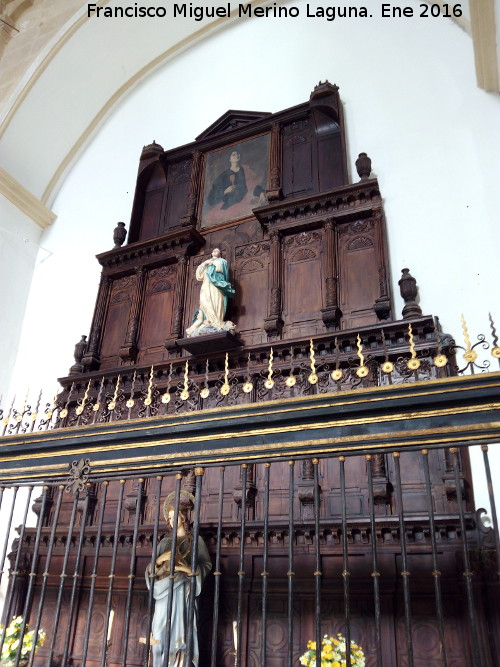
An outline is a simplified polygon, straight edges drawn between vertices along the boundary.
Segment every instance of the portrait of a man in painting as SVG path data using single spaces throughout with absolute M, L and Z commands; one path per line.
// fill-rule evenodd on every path
M 250 216 L 253 208 L 267 204 L 266 193 L 268 185 L 269 159 L 269 134 L 265 134 L 206 154 L 202 209 L 202 228 L 213 227 Z

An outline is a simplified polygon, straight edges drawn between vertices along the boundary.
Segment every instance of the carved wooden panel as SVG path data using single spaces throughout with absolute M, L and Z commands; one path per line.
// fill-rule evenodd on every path
M 232 311 L 238 324 L 238 330 L 246 345 L 261 343 L 264 339 L 263 322 L 267 314 L 267 303 L 266 296 L 268 289 L 269 258 L 270 246 L 269 242 L 260 242 L 240 246 L 235 248 L 235 258 L 234 279 L 237 290 L 232 305 Z
M 165 172 L 159 162 L 154 168 L 152 172 L 148 183 L 145 189 L 143 210 L 142 213 L 140 241 L 157 236 L 161 233 L 161 222 L 162 207 L 166 182 Z
M 108 368 L 120 364 L 118 353 L 121 346 L 125 340 L 133 297 L 136 286 L 136 275 L 122 277 L 116 280 L 112 284 L 108 307 L 104 327 L 104 331 L 101 348 L 101 368 Z
M 164 341 L 169 337 L 172 319 L 177 269 L 176 265 L 169 265 L 149 271 L 146 284 L 141 325 L 138 343 L 139 350 L 138 357 L 138 363 L 154 363 L 164 358 L 166 351 L 164 347 Z
M 372 307 L 380 294 L 378 276 L 378 260 L 376 242 L 373 224 L 372 220 L 359 220 L 352 223 L 339 225 L 338 232 L 339 278 L 340 306 L 343 313 L 342 328 L 349 329 L 371 324 L 378 320 Z
M 299 232 L 285 238 L 283 255 L 284 259 L 284 298 L 283 303 L 284 337 L 288 338 L 303 335 L 312 335 L 324 331 L 320 312 L 323 301 L 322 256 L 322 245 L 323 235 L 321 231 Z
M 317 186 L 316 151 L 316 144 L 314 140 L 314 130 L 310 116 L 288 124 L 283 127 L 282 134 L 283 174 L 283 191 L 284 197 L 296 197 L 310 193 L 316 190 Z
M 166 203 L 165 216 L 162 231 L 164 233 L 172 229 L 181 225 L 181 217 L 186 213 L 189 190 L 191 171 L 193 161 L 190 159 L 168 165 L 168 176 L 166 192 Z

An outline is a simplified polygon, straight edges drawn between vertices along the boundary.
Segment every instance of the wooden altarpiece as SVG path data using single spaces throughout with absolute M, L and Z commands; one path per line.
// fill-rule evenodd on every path
M 370 159 L 362 152 L 356 163 L 359 179 L 349 182 L 343 110 L 336 85 L 318 83 L 307 102 L 275 114 L 229 110 L 189 144 L 166 151 L 156 143 L 146 146 L 141 154 L 127 244 L 123 245 L 123 223 L 115 230 L 116 247 L 97 256 L 103 270 L 89 337 L 76 347 L 75 362 L 63 383 L 62 404 L 74 405 L 90 385 L 94 397 L 104 387 L 101 401 L 111 398 L 119 374 L 123 401 L 133 390 L 145 392 L 154 366 L 155 394 L 171 393 L 168 415 L 266 399 L 265 380 L 270 348 L 274 349 L 276 397 L 284 399 L 298 395 L 284 382 L 289 373 L 308 374 L 311 344 L 321 364 L 355 357 L 359 333 L 366 351 L 386 349 L 394 360 L 408 348 L 407 325 L 411 321 L 416 342 L 430 359 L 441 343 L 435 318 L 421 314 L 407 269 L 401 283 L 405 304 L 402 320 L 395 319 L 391 295 L 387 236 L 379 184 L 371 175 Z M 258 664 L 260 627 L 258 592 L 261 586 L 263 470 L 250 467 L 246 498 L 243 504 L 240 470 L 235 466 L 226 469 L 224 589 L 218 665 L 233 664 L 231 624 L 238 585 L 237 528 L 243 505 L 251 525 L 247 538 L 245 595 L 244 665 Z M 381 453 L 371 458 L 378 517 L 388 517 L 379 535 L 383 578 L 384 664 L 396 664 L 396 655 L 404 653 L 403 611 L 398 581 L 400 569 L 397 530 L 389 518 L 397 512 L 397 499 L 393 494 L 394 461 Z M 287 565 L 283 526 L 287 523 L 289 464 L 273 464 L 269 507 L 274 549 L 268 575 L 279 583 L 269 601 L 269 667 L 286 665 L 287 648 L 285 644 Z M 372 593 L 360 582 L 370 567 L 367 529 L 366 460 L 360 456 L 347 477 L 347 508 L 355 523 L 348 538 L 360 546 L 351 577 L 353 632 L 360 643 L 373 646 Z M 236 292 L 226 316 L 237 325 L 236 335 L 191 339 L 185 336 L 198 304 L 199 287 L 194 271 L 217 246 L 230 266 L 230 279 Z M 295 656 L 304 650 L 304 637 L 313 637 L 313 555 L 307 530 L 300 539 L 295 562 Z M 458 501 L 449 459 L 438 450 L 430 456 L 433 502 L 439 515 L 455 514 L 458 502 L 473 511 L 468 458 L 461 460 L 462 495 Z M 463 600 L 455 588 L 457 549 L 451 535 L 455 527 L 443 525 L 443 566 L 450 623 L 450 655 L 460 655 L 464 619 Z M 325 585 L 322 614 L 331 631 L 339 628 L 343 603 L 338 575 L 341 564 L 340 542 L 333 533 L 325 534 L 322 559 Z M 416 459 L 406 458 L 402 471 L 405 511 L 416 518 L 413 528 L 418 533 L 418 515 L 426 510 L 424 475 Z M 226 352 L 233 384 L 252 377 L 254 386 L 250 396 L 241 392 L 180 401 L 179 394 L 187 360 L 190 390 L 220 386 Z M 439 664 L 439 646 L 431 617 L 429 584 L 424 582 L 413 601 L 416 631 L 430 649 L 428 664 Z M 237 203 L 215 200 L 214 185 L 236 151 L 246 177 L 245 193 Z M 156 499 L 151 479 L 140 508 L 135 504 L 136 482 L 126 482 L 122 526 L 132 526 L 136 512 L 141 510 L 141 535 L 149 536 Z M 321 519 L 339 516 L 339 463 L 334 459 L 321 462 Z M 295 466 L 296 514 L 302 522 L 311 520 L 314 493 L 313 466 L 307 459 Z M 208 468 L 204 480 L 200 529 L 212 546 L 218 499 L 218 472 Z M 147 608 L 138 597 L 132 612 L 128 664 L 139 665 L 143 659 L 138 639 L 144 630 Z M 429 547 L 424 536 L 411 557 L 417 574 L 429 565 Z M 94 486 L 87 531 L 93 534 L 102 487 Z M 71 650 L 76 663 L 85 608 L 84 594 Z M 338 391 L 338 383 L 328 379 L 306 389 L 309 394 Z M 144 571 L 151 549 L 147 536 L 141 543 L 138 569 Z M 107 521 L 112 521 L 119 485 L 110 483 Z M 375 386 L 384 382 L 379 372 L 371 372 L 362 386 Z M 117 571 L 126 581 L 128 558 L 118 556 Z M 105 594 L 103 590 L 96 596 L 96 619 L 101 617 Z M 110 647 L 109 665 L 119 664 L 119 650 Z M 70 498 L 62 506 L 62 525 L 69 519 Z M 114 607 L 119 609 L 124 592 L 117 584 Z M 122 620 L 118 612 L 113 633 L 119 638 Z M 107 571 L 109 557 L 104 548 L 100 570 Z M 188 472 L 184 486 L 194 491 L 192 472 Z M 428 377 L 447 373 L 428 365 Z M 91 652 L 86 664 L 98 665 L 98 657 Z M 84 413 L 77 419 L 80 426 L 93 417 Z M 208 664 L 209 646 L 203 647 L 203 664 Z M 61 426 L 75 426 L 68 416 Z M 210 583 L 203 595 L 210 599 Z

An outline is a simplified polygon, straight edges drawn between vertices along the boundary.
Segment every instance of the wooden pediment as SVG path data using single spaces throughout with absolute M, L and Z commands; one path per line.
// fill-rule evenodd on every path
M 257 121 L 259 121 L 272 115 L 270 112 L 261 112 L 243 111 L 229 110 L 222 115 L 222 116 L 209 126 L 206 130 L 196 137 L 196 141 L 209 138 L 241 127 Z

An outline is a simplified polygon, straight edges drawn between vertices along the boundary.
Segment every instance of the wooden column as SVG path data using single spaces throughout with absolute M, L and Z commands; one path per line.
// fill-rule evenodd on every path
M 383 212 L 381 208 L 377 208 L 373 210 L 373 217 L 377 242 L 378 261 L 379 267 L 378 271 L 379 275 L 379 285 L 380 295 L 375 302 L 373 308 L 379 320 L 385 320 L 390 318 L 391 314 L 391 302 L 388 281 L 388 266 L 387 251 L 385 243 L 384 222 Z
M 176 340 L 182 337 L 182 330 L 184 311 L 185 290 L 186 286 L 187 267 L 188 259 L 185 255 L 177 256 L 177 271 L 175 287 L 173 314 L 170 334 L 170 338 L 165 341 L 165 346 L 170 353 L 174 352 L 177 349 L 176 344 Z
M 281 298 L 282 289 L 281 288 L 281 241 L 279 232 L 275 230 L 270 232 L 271 252 L 271 280 L 269 306 L 269 315 L 264 321 L 264 328 L 270 340 L 280 337 L 284 323 L 281 316 L 282 307 Z
M 325 273 L 325 305 L 321 310 L 323 322 L 328 331 L 338 329 L 340 320 L 342 313 L 339 307 L 338 300 L 337 255 L 336 251 L 334 218 L 329 218 L 323 224 L 325 243 L 325 265 L 324 269 Z
M 281 126 L 279 122 L 273 122 L 271 130 L 270 153 L 270 173 L 271 177 L 270 182 L 270 188 L 266 193 L 269 202 L 280 200 L 282 199 L 281 180 Z
M 188 199 L 188 205 L 186 214 L 182 216 L 181 221 L 183 226 L 196 225 L 196 211 L 199 191 L 201 170 L 202 154 L 200 151 L 194 151 L 191 172 L 190 185 Z
M 144 292 L 146 280 L 146 272 L 144 267 L 138 267 L 136 270 L 137 281 L 136 279 L 136 288 L 132 299 L 132 303 L 125 340 L 120 349 L 119 356 L 126 362 L 134 363 L 137 356 L 137 337 L 139 325 L 144 299 Z
M 86 371 L 97 370 L 100 365 L 99 351 L 101 342 L 102 331 L 106 309 L 106 305 L 108 301 L 111 283 L 111 279 L 107 276 L 101 274 L 101 277 L 96 306 L 89 336 L 89 343 L 85 354 L 82 359 L 82 364 Z

